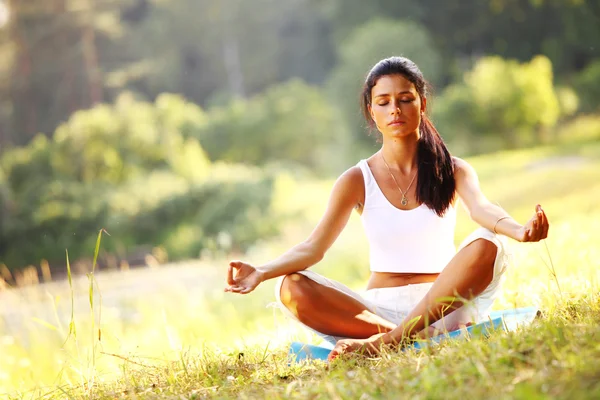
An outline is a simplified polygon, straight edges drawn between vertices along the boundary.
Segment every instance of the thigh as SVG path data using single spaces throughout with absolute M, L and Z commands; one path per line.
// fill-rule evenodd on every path
M 369 300 L 365 299 L 362 295 L 339 282 L 325 277 L 313 271 L 304 270 L 295 273 L 300 274 L 325 287 L 332 288 L 356 300 L 364 305 L 372 312 L 374 312 L 373 305 Z M 275 297 L 277 302 L 281 304 L 281 287 L 285 276 L 278 278 L 275 288 Z
M 501 293 L 502 285 L 505 279 L 511 256 L 507 241 L 505 237 L 497 235 L 485 228 L 478 228 L 462 241 L 458 249 L 459 252 L 475 240 L 482 239 L 486 240 L 496 245 L 497 249 L 496 257 L 494 263 L 492 280 L 482 292 L 464 305 L 433 324 L 438 329 L 457 329 L 460 325 L 468 323 L 478 323 L 487 320 L 490 311 L 494 301 Z
M 378 315 L 376 312 L 372 302 L 366 299 L 357 292 L 349 288 L 345 285 L 341 283 L 323 276 L 312 271 L 303 270 L 295 273 L 302 275 L 330 290 L 333 289 L 347 296 L 349 300 L 354 300 L 365 306 L 371 313 Z M 278 279 L 275 288 L 276 305 L 286 317 L 296 321 L 311 331 L 324 339 L 326 343 L 333 346 L 338 340 L 348 338 L 345 336 L 335 336 L 323 333 L 301 322 L 296 315 L 285 306 L 281 299 L 281 289 L 283 281 L 285 277 L 283 276 Z

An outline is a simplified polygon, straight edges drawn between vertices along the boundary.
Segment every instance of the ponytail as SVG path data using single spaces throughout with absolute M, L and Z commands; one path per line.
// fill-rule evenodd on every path
M 418 161 L 418 179 L 416 193 L 417 202 L 426 204 L 431 209 L 435 211 L 438 216 L 443 216 L 448 208 L 452 203 L 455 197 L 456 185 L 454 174 L 454 163 L 452 157 L 439 133 L 426 115 L 421 118 L 420 129 L 420 136 L 417 153 Z

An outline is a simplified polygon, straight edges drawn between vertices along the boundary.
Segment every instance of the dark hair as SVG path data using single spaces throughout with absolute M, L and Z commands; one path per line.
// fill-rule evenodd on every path
M 456 187 L 454 172 L 454 164 L 451 156 L 443 140 L 427 115 L 423 115 L 419 126 L 420 136 L 417 155 L 418 171 L 418 180 L 416 194 L 417 202 L 425 204 L 440 216 L 444 214 L 454 199 Z M 364 83 L 361 100 L 361 108 L 367 122 L 372 128 L 374 123 L 368 110 L 372 100 L 372 89 L 382 76 L 400 74 L 413 83 L 421 99 L 426 98 L 429 86 L 418 66 L 412 61 L 404 57 L 391 57 L 380 61 L 369 72 Z

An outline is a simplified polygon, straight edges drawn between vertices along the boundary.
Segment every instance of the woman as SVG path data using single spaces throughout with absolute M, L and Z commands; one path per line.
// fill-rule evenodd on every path
M 237 260 L 230 263 L 225 291 L 246 294 L 263 281 L 277 277 L 276 296 L 284 312 L 336 345 L 329 358 L 361 349 L 376 354 L 383 345 L 395 345 L 408 337 L 434 329 L 453 330 L 460 326 L 484 320 L 500 290 L 507 264 L 507 250 L 504 235 L 520 242 L 538 241 L 547 237 L 549 227 L 547 218 L 540 205 L 536 205 L 534 216 L 524 225 L 520 225 L 501 208 L 489 202 L 481 191 L 476 173 L 466 161 L 451 156 L 437 131 L 427 116 L 427 83 L 418 67 L 405 57 L 392 57 L 380 61 L 369 72 L 364 85 L 361 102 L 365 119 L 381 134 L 382 148 L 374 154 L 343 173 L 334 185 L 325 214 L 309 237 L 276 259 L 258 268 Z M 360 294 L 307 269 L 321 260 L 347 223 L 353 209 L 360 214 L 370 247 L 370 268 L 372 273 L 365 292 Z M 466 238 L 456 251 L 453 245 L 457 200 L 462 202 L 471 218 L 482 227 Z

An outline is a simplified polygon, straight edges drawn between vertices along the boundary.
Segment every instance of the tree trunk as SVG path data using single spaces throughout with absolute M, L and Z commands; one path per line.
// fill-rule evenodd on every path
M 88 4 L 87 17 L 82 36 L 83 54 L 88 80 L 88 84 L 90 100 L 90 106 L 103 101 L 101 75 L 98 63 L 98 58 L 97 49 L 95 41 L 95 29 L 93 25 L 94 9 L 93 0 L 88 0 Z
M 234 19 L 229 4 L 226 4 L 221 7 L 221 14 L 222 26 L 224 31 L 223 40 L 223 48 L 222 46 L 225 67 L 230 88 L 234 95 L 244 98 L 245 96 L 244 81 L 240 60 L 238 39 L 234 30 L 235 25 L 233 19 Z
M 21 32 L 20 9 L 18 5 L 18 0 L 9 0 L 9 8 L 11 12 L 11 20 L 9 23 L 9 29 L 11 40 L 15 45 L 15 64 L 12 70 L 12 75 L 10 85 L 10 94 L 11 100 L 14 105 L 19 105 L 20 110 L 25 110 L 23 115 L 16 110 L 12 118 L 13 135 L 17 135 L 10 140 L 17 145 L 26 143 L 37 132 L 37 117 L 36 106 L 31 95 L 31 57 L 29 51 L 29 47 Z

